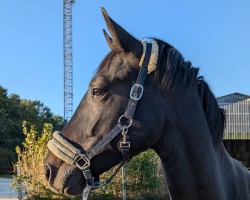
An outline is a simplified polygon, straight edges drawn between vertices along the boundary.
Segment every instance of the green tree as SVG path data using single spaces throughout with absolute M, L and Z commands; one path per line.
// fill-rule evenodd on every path
M 4 142 L 8 137 L 9 136 L 5 133 L 8 131 L 8 114 L 6 109 L 8 106 L 8 101 L 7 90 L 4 88 L 0 87 L 0 145 L 2 146 Z
M 7 156 L 3 156 L 0 165 L 0 173 L 5 168 L 12 168 L 12 163 L 16 157 L 15 148 L 18 144 L 22 148 L 22 142 L 25 138 L 22 132 L 22 122 L 26 120 L 26 124 L 30 129 L 31 125 L 35 125 L 38 133 L 42 133 L 44 123 L 48 123 L 52 124 L 55 129 L 53 130 L 61 130 L 65 123 L 63 117 L 53 114 L 50 109 L 41 102 L 37 100 L 33 101 L 25 99 L 21 99 L 19 95 L 15 94 L 8 95 L 7 89 L 0 86 L 0 149 L 3 154 L 9 152 Z

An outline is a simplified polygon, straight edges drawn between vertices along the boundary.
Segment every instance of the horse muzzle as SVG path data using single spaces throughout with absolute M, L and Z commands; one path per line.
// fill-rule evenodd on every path
M 68 163 L 62 163 L 59 168 L 54 164 L 49 162 L 47 158 L 47 162 L 45 164 L 45 175 L 48 182 L 49 186 L 53 192 L 59 193 L 67 195 L 79 195 L 83 190 L 86 186 L 86 181 L 82 173 L 76 166 L 67 164 Z M 47 157 L 51 156 L 55 156 L 51 154 Z

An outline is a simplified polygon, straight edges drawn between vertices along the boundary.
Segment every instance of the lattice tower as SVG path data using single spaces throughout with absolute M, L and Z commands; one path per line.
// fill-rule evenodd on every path
M 68 120 L 71 118 L 73 111 L 73 61 L 72 40 L 72 7 L 75 1 L 73 0 L 64 0 L 63 3 L 63 34 L 64 62 L 64 119 Z

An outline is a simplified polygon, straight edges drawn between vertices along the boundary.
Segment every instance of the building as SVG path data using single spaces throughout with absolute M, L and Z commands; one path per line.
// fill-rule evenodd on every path
M 242 162 L 246 167 L 250 168 L 250 96 L 244 94 L 238 93 L 235 93 L 217 98 L 217 103 L 218 101 L 219 106 L 225 110 L 226 120 L 225 128 L 224 133 L 224 144 L 226 148 L 230 155 L 238 160 L 242 161 Z
M 240 140 L 245 139 L 249 140 L 250 138 L 250 96 L 243 94 L 238 93 L 234 93 L 229 95 L 228 95 L 217 98 L 217 103 L 218 101 L 219 106 L 225 110 L 226 118 L 226 124 L 224 134 L 224 139 L 227 140 L 231 140 L 238 139 Z

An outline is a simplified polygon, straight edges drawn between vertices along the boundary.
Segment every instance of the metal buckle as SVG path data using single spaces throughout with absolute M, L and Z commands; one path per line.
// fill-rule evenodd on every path
M 130 147 L 130 142 L 120 142 L 120 148 L 123 149 L 129 149 Z
M 137 101 L 141 99 L 143 93 L 143 89 L 144 89 L 142 85 L 137 83 L 133 85 L 130 91 L 130 98 Z M 135 91 L 134 93 L 136 87 L 138 92 L 135 93 Z M 141 89 L 140 93 L 139 90 L 139 89 Z
M 86 156 L 88 155 L 83 154 L 79 154 L 77 158 L 75 160 L 75 164 L 79 169 L 83 170 L 87 169 L 90 165 L 90 159 Z M 83 162 L 83 164 L 81 163 L 79 162 Z

